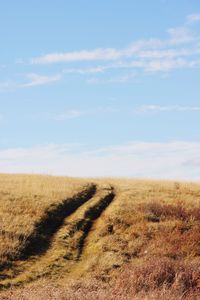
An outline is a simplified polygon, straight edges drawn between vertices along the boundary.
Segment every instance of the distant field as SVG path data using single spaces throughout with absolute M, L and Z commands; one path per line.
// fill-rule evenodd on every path
M 112 179 L 91 179 L 85 180 L 72 178 L 32 175 L 10 175 L 0 174 L 0 284 L 1 290 L 0 299 L 164 299 L 199 299 L 200 291 L 200 184 L 159 181 Z

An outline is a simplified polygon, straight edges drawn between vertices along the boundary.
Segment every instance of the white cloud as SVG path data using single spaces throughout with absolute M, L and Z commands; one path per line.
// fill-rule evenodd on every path
M 109 64 L 108 66 L 105 65 L 103 66 L 99 65 L 101 66 L 93 67 L 77 68 L 71 68 L 65 69 L 64 68 L 63 73 L 76 74 L 84 74 L 82 75 L 88 74 L 99 73 L 103 73 L 106 69 L 110 69 L 110 68 Z
M 197 22 L 200 22 L 200 13 L 195 13 L 197 14 L 192 14 L 188 16 L 187 17 L 187 24 L 193 24 Z
M 53 113 L 48 113 L 40 115 L 40 117 L 48 119 L 55 121 L 64 121 L 78 118 L 82 116 L 92 116 L 102 114 L 104 115 L 108 113 L 112 113 L 118 111 L 112 107 L 108 106 L 99 106 L 101 107 L 97 107 L 94 109 L 81 110 L 75 109 L 65 110 L 65 111 L 60 113 L 56 113 L 52 114 Z M 35 116 L 34 117 L 35 119 Z
M 153 105 L 142 105 L 136 109 L 136 112 L 200 112 L 200 106 L 189 106 L 173 105 L 169 106 Z
M 26 76 L 30 81 L 26 83 L 22 84 L 19 84 L 18 87 L 22 88 L 26 87 L 30 87 L 44 85 L 57 81 L 59 81 L 61 79 L 61 75 L 58 74 L 58 75 L 49 76 L 41 75 L 33 73 L 29 74 L 26 75 Z
M 179 58 L 180 59 L 175 59 L 157 60 L 153 60 L 149 62 L 144 65 L 144 70 L 147 72 L 168 72 L 174 69 L 183 68 L 188 66 L 187 62 L 183 59 Z
M 29 64 L 36 65 L 41 65 L 61 63 L 70 63 L 70 67 L 63 69 L 62 73 L 53 76 L 49 76 L 34 74 L 28 74 L 30 81 L 22 84 L 8 83 L 4 83 L 0 84 L 0 90 L 13 89 L 18 88 L 29 87 L 51 83 L 59 80 L 66 74 L 76 74 L 85 75 L 106 73 L 106 71 L 112 70 L 116 72 L 122 69 L 132 69 L 133 73 L 137 69 L 146 74 L 161 72 L 166 73 L 172 72 L 173 70 L 193 68 L 200 68 L 200 36 L 194 32 L 195 28 L 191 26 L 192 24 L 200 21 L 200 13 L 195 13 L 186 17 L 186 20 L 183 25 L 166 30 L 166 38 L 160 38 L 138 39 L 131 43 L 130 45 L 118 48 L 113 47 L 107 48 L 82 49 L 73 51 L 68 51 L 59 53 L 49 53 L 29 59 Z M 118 74 L 108 78 L 95 78 L 87 79 L 87 82 L 96 82 L 100 83 L 117 81 L 121 83 L 128 81 L 129 74 Z M 99 65 L 100 61 L 105 63 Z M 80 62 L 80 66 L 76 64 Z M 87 66 L 89 62 L 91 65 Z M 8 84 L 8 89 L 6 86 Z
M 29 81 L 25 83 L 21 83 L 16 81 L 11 81 L 0 82 L 0 92 L 9 91 L 13 91 L 17 89 L 26 88 L 32 87 L 45 85 L 61 80 L 62 76 L 59 74 L 51 76 L 35 74 L 36 73 L 29 73 L 31 74 L 26 74 L 25 76 Z
M 152 49 L 163 46 L 163 41 L 156 39 L 150 39 L 146 40 L 139 40 L 133 43 L 129 47 L 123 48 L 100 48 L 89 50 L 83 50 L 71 52 L 59 53 L 52 53 L 31 59 L 31 64 L 48 64 L 66 62 L 89 61 L 108 61 L 117 60 L 123 58 L 127 58 L 131 57 L 136 54 L 142 49 L 148 48 Z
M 116 107 L 104 106 L 102 107 L 98 107 L 94 109 L 88 110 L 79 110 L 75 109 L 67 110 L 61 113 L 53 114 L 52 113 L 42 114 L 42 118 L 44 119 L 45 118 L 56 121 L 66 121 L 66 120 L 78 118 L 85 115 L 89 116 L 98 114 L 113 113 L 118 113 L 122 110 Z M 200 106 L 178 105 L 161 105 L 149 104 L 147 105 L 143 105 L 136 107 L 133 111 L 137 113 L 146 113 L 151 112 L 155 113 L 162 112 L 200 112 Z M 115 78 L 109 80 L 113 80 L 113 82 L 120 82 L 120 80 L 126 80 L 126 78 L 116 78 L 116 81 L 115 80 Z M 91 83 L 95 83 L 95 81 L 91 81 Z
M 31 59 L 31 64 L 45 64 L 74 62 L 89 61 L 110 61 L 131 58 L 137 56 L 144 55 L 143 51 L 156 50 L 172 46 L 178 46 L 184 44 L 190 44 L 194 42 L 198 39 L 194 34 L 189 27 L 185 26 L 181 26 L 179 27 L 167 29 L 168 37 L 162 40 L 154 38 L 143 40 L 137 40 L 127 47 L 123 48 L 100 48 L 88 50 L 84 49 L 79 51 L 66 52 L 62 53 L 51 53 L 47 54 L 37 57 Z M 199 15 L 197 14 L 195 15 L 188 16 L 188 20 L 197 20 Z M 81 69 L 78 70 L 82 73 Z M 71 69 L 72 71 L 75 69 Z
M 88 61 L 108 61 L 117 60 L 123 58 L 127 58 L 132 56 L 145 46 L 145 43 L 141 41 L 142 42 L 137 42 L 130 46 L 130 47 L 123 49 L 107 48 L 88 50 L 83 50 L 75 52 L 57 53 L 53 54 L 49 54 L 39 57 L 33 58 L 31 61 L 32 64 L 48 64 L 66 62 Z M 148 44 L 148 40 L 146 43 Z
M 195 47 L 188 48 L 186 49 L 182 48 L 178 49 L 171 49 L 149 50 L 142 51 L 137 55 L 134 56 L 138 59 L 132 60 L 120 61 L 116 61 L 110 64 L 100 65 L 96 67 L 72 68 L 64 69 L 63 73 L 69 73 L 79 74 L 83 75 L 88 74 L 105 73 L 105 71 L 113 70 L 128 69 L 133 69 L 131 70 L 140 69 L 146 72 L 168 72 L 176 69 L 187 68 L 195 68 L 200 67 L 200 60 L 195 56 L 199 56 L 200 52 L 200 46 L 198 43 Z M 92 79 L 87 80 L 87 82 L 101 82 L 103 81 L 92 77 Z M 109 82 L 109 78 L 104 81 Z M 185 57 L 189 57 L 189 60 L 185 58 Z M 192 55 L 195 58 L 191 59 Z M 128 74 L 123 76 L 129 76 Z
M 135 78 L 136 74 L 132 72 L 132 73 L 125 74 L 120 76 L 113 76 L 109 78 L 105 79 L 91 78 L 90 77 L 87 81 L 87 83 L 92 84 L 100 84 L 117 83 L 126 83 L 131 81 Z
M 63 73 L 76 73 L 83 74 L 102 73 L 109 70 L 126 69 L 140 69 L 146 72 L 169 72 L 173 70 L 184 68 L 194 68 L 200 66 L 199 60 L 200 50 L 200 37 L 196 36 L 189 28 L 183 26 L 181 27 L 171 28 L 167 30 L 169 37 L 165 40 L 156 39 L 140 40 L 135 42 L 127 48 L 117 49 L 101 49 L 101 56 L 99 56 L 99 52 L 95 49 L 87 52 L 87 60 L 98 60 L 102 60 L 115 61 L 109 64 L 82 68 L 73 68 L 65 69 Z M 45 56 L 41 57 L 39 61 L 35 61 L 35 63 L 47 63 Z M 97 82 L 102 82 L 102 80 L 96 79 L 91 79 L 88 81 Z M 66 55 L 70 62 L 70 52 Z M 82 59 L 81 51 L 78 59 Z M 47 61 L 50 63 L 56 62 L 56 60 L 52 61 Z M 110 55 L 104 55 L 104 51 Z M 78 52 L 76 52 L 76 57 L 78 57 Z M 62 62 L 66 61 L 64 57 Z M 109 78 L 104 81 L 108 82 Z M 134 60 L 130 59 L 134 58 Z
M 125 83 L 130 81 L 135 77 L 135 73 L 129 73 L 131 74 L 127 74 L 119 76 L 112 77 L 105 82 L 116 83 Z
M 76 147 L 72 145 L 50 145 L 32 148 L 23 148 L 0 150 L 0 166 L 1 172 L 49 173 L 50 174 L 76 176 L 117 176 L 121 177 L 124 176 L 135 177 L 175 179 L 200 180 L 200 143 L 196 142 L 180 142 L 158 143 L 133 142 L 128 144 L 108 147 L 87 152 L 81 151 L 80 147 Z
M 111 60 L 120 58 L 122 54 L 119 50 L 112 48 L 104 48 L 106 49 L 101 48 L 103 49 L 85 50 L 62 53 L 54 53 L 35 58 L 32 59 L 32 63 L 35 64 L 41 64 L 56 63 L 65 62 L 82 61 L 86 61 L 107 60 Z
M 186 49 L 170 49 L 158 50 L 144 51 L 139 54 L 139 57 L 143 58 L 152 59 L 170 58 L 183 57 L 188 56 L 199 55 L 200 53 L 200 48 L 198 45 L 198 47 Z
M 63 113 L 50 115 L 50 119 L 54 120 L 55 121 L 63 121 L 71 119 L 74 119 L 79 117 L 85 114 L 85 112 L 84 111 L 74 110 L 68 110 L 64 112 Z
M 189 28 L 185 27 L 174 27 L 176 28 L 171 28 L 167 30 L 170 36 L 169 44 L 179 45 L 180 44 L 186 44 L 191 42 L 195 40 L 196 38 Z

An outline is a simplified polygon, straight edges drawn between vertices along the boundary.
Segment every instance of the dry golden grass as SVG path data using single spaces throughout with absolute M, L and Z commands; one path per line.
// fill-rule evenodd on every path
M 159 257 L 168 257 L 186 260 L 199 259 L 200 251 L 200 202 L 199 191 L 200 185 L 189 183 L 182 183 L 130 180 L 109 180 L 116 188 L 116 198 L 103 215 L 95 224 L 95 235 L 90 235 L 85 252 L 84 266 L 87 267 L 87 271 L 96 269 L 106 276 L 115 269 L 117 269 L 127 262 L 134 261 L 135 265 L 143 262 L 144 258 Z M 158 207 L 161 211 L 160 216 L 155 215 L 155 212 L 151 210 L 153 206 Z M 167 205 L 170 205 L 174 214 L 165 215 Z M 181 217 L 184 211 L 185 217 Z
M 17 175 L 0 175 L 0 191 L 1 197 L 0 208 L 1 228 L 0 238 L 2 242 L 0 248 L 1 258 L 4 263 L 8 260 L 13 263 L 0 273 L 1 283 L 2 288 L 21 284 L 42 279 L 59 284 L 63 288 L 49 290 L 52 295 L 45 299 L 84 299 L 85 291 L 90 295 L 90 299 L 140 299 L 182 299 L 198 299 L 200 284 L 200 184 L 183 182 L 119 179 L 110 178 L 83 180 L 60 177 Z M 43 253 L 34 253 L 22 259 L 15 254 L 20 252 L 27 240 L 37 228 L 35 224 L 41 223 L 42 219 L 52 206 L 57 207 L 67 198 L 73 203 L 73 196 L 82 192 L 86 193 L 92 183 L 96 185 L 96 192 L 91 193 L 85 202 L 80 203 L 70 215 L 63 216 L 63 221 L 51 232 L 52 238 L 48 242 Z M 45 295 L 45 288 L 36 288 L 31 286 L 24 290 L 20 290 L 14 294 L 16 298 L 11 297 L 6 299 L 16 299 L 20 295 L 32 292 L 35 297 L 21 299 L 44 299 L 38 294 Z M 68 281 L 74 279 L 74 287 L 70 287 Z M 77 298 L 73 296 L 77 288 Z M 47 231 L 43 239 L 47 239 Z M 115 197 L 110 196 L 113 192 Z M 104 200 L 106 194 L 108 199 Z
M 0 264 L 3 263 L 9 259 L 17 256 L 26 243 L 28 238 L 35 230 L 35 225 L 41 221 L 47 209 L 51 208 L 55 205 L 57 205 L 66 199 L 71 197 L 82 190 L 88 184 L 83 180 L 70 178 L 32 175 L 9 175 L 1 174 L 0 177 Z

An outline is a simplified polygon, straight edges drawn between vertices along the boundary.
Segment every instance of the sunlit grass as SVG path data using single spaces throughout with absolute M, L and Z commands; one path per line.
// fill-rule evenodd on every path
M 76 299 L 81 299 L 84 294 L 84 284 L 92 300 L 92 292 L 94 288 L 99 299 L 112 299 L 112 293 L 118 294 L 118 299 L 127 299 L 131 295 L 142 295 L 142 299 L 169 299 L 170 291 L 175 296 L 170 299 L 179 299 L 180 295 L 187 295 L 188 299 L 196 299 L 196 292 L 200 283 L 200 235 L 200 184 L 183 182 L 143 180 L 104 178 L 106 179 L 91 179 L 83 180 L 71 178 L 33 175 L 2 175 L 0 177 L 0 216 L 1 220 L 0 237 L 0 251 L 2 263 L 14 259 L 29 235 L 35 230 L 35 224 L 44 217 L 44 212 L 53 206 L 57 206 L 64 199 L 69 198 L 83 190 L 91 182 L 95 183 L 98 187 L 96 195 L 87 203 L 81 206 L 65 222 L 53 240 L 54 245 L 50 251 L 38 258 L 41 263 L 37 268 L 28 261 L 23 262 L 25 268 L 27 263 L 26 273 L 20 275 L 21 282 L 26 281 L 28 276 L 34 278 L 41 277 L 49 282 L 56 282 L 64 287 L 58 291 L 62 297 L 66 293 L 73 294 L 75 290 L 69 284 L 69 280 L 74 280 L 74 286 L 81 280 L 79 292 Z M 112 185 L 116 196 L 111 203 L 94 222 L 84 241 L 84 248 L 80 258 L 76 260 L 77 242 L 83 233 L 79 228 L 69 240 L 70 245 L 66 249 L 62 246 L 65 241 L 67 228 L 71 228 L 70 222 L 77 224 L 88 215 L 86 213 L 90 206 L 101 200 L 103 190 Z M 48 276 L 42 274 L 42 269 L 46 268 L 49 263 Z M 68 259 L 57 257 L 60 252 L 64 258 L 68 252 Z M 28 293 L 28 289 L 19 293 Z M 105 288 L 109 281 L 109 289 Z M 34 269 L 34 276 L 30 275 Z M 39 287 L 38 293 L 42 293 Z M 44 296 L 47 289 L 44 288 Z M 54 299 L 52 295 L 48 299 Z M 33 291 L 37 294 L 37 289 Z M 53 295 L 55 290 L 51 290 Z
M 85 180 L 61 177 L 59 177 L 32 175 L 9 175 L 1 174 L 0 177 L 0 253 L 0 260 L 3 262 L 9 258 L 17 256 L 28 238 L 31 235 L 35 228 L 35 224 L 39 222 L 44 215 L 45 211 L 55 204 L 56 205 L 66 199 L 71 197 L 82 190 L 86 184 Z

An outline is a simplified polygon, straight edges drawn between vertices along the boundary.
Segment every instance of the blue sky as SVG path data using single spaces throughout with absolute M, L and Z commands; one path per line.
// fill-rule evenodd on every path
M 1 44 L 0 69 L 0 172 L 13 172 L 44 173 L 77 176 L 120 176 L 200 180 L 200 91 L 199 87 L 200 69 L 200 4 L 194 0 L 135 0 L 83 1 L 46 0 L 14 1 L 8 0 L 0 3 L 0 30 Z

